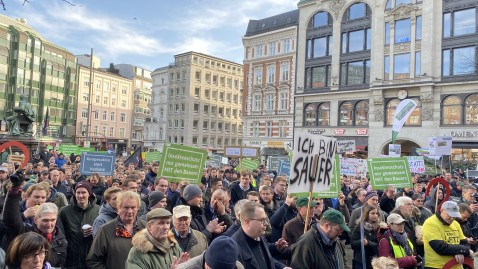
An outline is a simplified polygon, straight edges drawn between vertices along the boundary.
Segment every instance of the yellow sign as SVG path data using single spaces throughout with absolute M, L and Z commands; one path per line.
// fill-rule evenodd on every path
M 24 161 L 25 157 L 20 155 L 8 155 L 7 160 L 9 163 L 13 162 L 18 163 L 16 162 L 20 163 Z
M 267 147 L 274 148 L 284 148 L 284 142 L 280 141 L 267 141 Z

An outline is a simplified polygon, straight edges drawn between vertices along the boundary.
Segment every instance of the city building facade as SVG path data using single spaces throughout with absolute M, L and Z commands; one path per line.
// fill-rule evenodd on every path
M 279 155 L 287 154 L 286 149 L 291 148 L 293 133 L 294 94 L 297 38 L 297 34 L 299 11 L 295 10 L 267 18 L 250 21 L 243 41 L 245 51 L 244 62 L 244 84 L 243 101 L 244 145 L 260 147 L 264 156 Z
M 478 43 L 477 18 L 478 1 L 474 0 L 389 0 L 379 1 L 331 0 L 327 1 L 303 0 L 298 3 L 300 14 L 297 54 L 297 87 L 295 95 L 295 129 L 335 137 L 341 140 L 354 139 L 359 149 L 367 149 L 370 157 L 388 153 L 388 146 L 391 142 L 393 121 L 396 107 L 402 100 L 411 99 L 417 104 L 398 136 L 396 143 L 402 146 L 402 155 L 409 155 L 413 148 L 428 148 L 428 138 L 435 136 L 453 136 L 453 159 L 478 160 L 478 109 L 476 51 Z
M 151 118 L 151 108 L 150 110 L 152 84 L 151 71 L 143 68 L 128 64 L 115 64 L 114 68 L 119 70 L 119 75 L 132 80 L 132 86 L 134 99 L 133 104 L 133 117 L 131 117 L 132 128 L 131 129 L 131 146 L 134 148 L 138 146 L 143 146 L 143 142 L 145 138 L 145 120 Z M 143 149 L 146 150 L 147 146 Z
M 95 68 L 92 69 L 91 94 L 90 93 L 90 70 L 89 66 L 79 65 L 78 80 L 79 78 L 76 143 L 83 146 L 89 137 L 90 146 L 103 150 L 107 148 L 112 148 L 118 153 L 126 152 L 131 147 L 131 132 L 134 100 L 133 102 L 132 80 L 119 75 L 119 70 L 112 68 L 107 69 Z M 91 111 L 89 111 L 88 105 L 91 101 Z
M 4 111 L 0 117 L 0 133 L 7 133 L 5 118 L 14 114 L 13 108 L 18 106 L 20 96 L 25 95 L 35 113 L 34 137 L 45 142 L 51 141 L 62 142 L 60 141 L 70 142 L 75 132 L 77 93 L 77 65 L 75 56 L 69 51 L 54 44 L 45 39 L 23 19 L 16 20 L 0 14 L 0 107 Z M 49 118 L 46 130 L 44 128 L 47 111 Z
M 151 114 L 151 118 L 145 120 L 145 134 L 144 145 L 151 151 L 162 151 L 165 141 L 165 134 L 168 127 L 168 115 L 169 71 L 169 67 L 164 67 L 154 70 L 151 74 L 153 82 L 152 91 Z
M 175 61 L 167 67 L 153 71 L 153 88 L 156 94 L 163 94 L 163 98 L 158 98 L 160 113 L 162 107 L 164 117 L 158 117 L 162 119 L 167 116 L 167 127 L 164 131 L 165 143 L 174 143 L 206 149 L 211 152 L 223 153 L 224 146 L 233 146 L 242 145 L 242 129 L 241 112 L 243 67 L 239 64 L 204 54 L 192 52 L 175 55 Z M 167 69 L 168 78 L 164 80 L 164 73 Z M 167 94 L 162 93 L 161 89 L 167 89 Z M 158 129 L 162 126 L 158 123 Z M 167 107 L 164 106 L 167 101 Z

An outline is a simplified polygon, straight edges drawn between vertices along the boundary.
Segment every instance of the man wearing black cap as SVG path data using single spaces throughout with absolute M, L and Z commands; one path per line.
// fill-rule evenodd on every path
M 147 220 L 146 216 L 148 212 L 156 208 L 166 208 L 167 203 L 167 199 L 164 193 L 160 191 L 153 191 L 147 196 L 149 208 L 148 206 L 148 211 L 143 214 L 140 218 L 141 219 L 145 221 Z

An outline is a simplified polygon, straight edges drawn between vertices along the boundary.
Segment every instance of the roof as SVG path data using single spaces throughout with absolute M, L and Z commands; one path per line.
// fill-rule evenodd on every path
M 299 18 L 299 10 L 298 9 L 273 16 L 259 20 L 250 20 L 248 24 L 247 30 L 245 36 L 251 36 L 271 31 L 288 27 L 293 26 L 297 26 Z
M 287 151 L 283 148 L 272 148 L 266 147 L 261 150 L 261 156 L 288 156 L 288 155 Z

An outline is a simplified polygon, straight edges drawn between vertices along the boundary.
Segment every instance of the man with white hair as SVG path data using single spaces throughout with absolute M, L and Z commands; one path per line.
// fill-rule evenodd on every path
M 190 258 L 192 258 L 200 255 L 206 250 L 208 245 L 208 241 L 205 235 L 199 231 L 190 228 L 191 220 L 191 216 L 190 207 L 185 205 L 179 205 L 175 207 L 174 206 L 173 211 L 172 220 L 173 226 L 169 233 L 170 237 L 174 237 L 178 243 L 183 252 L 187 252 Z
M 415 231 L 415 222 L 413 218 L 412 212 L 414 207 L 413 201 L 410 197 L 406 196 L 401 196 L 396 199 L 395 204 L 395 209 L 390 212 L 399 215 L 406 220 L 404 229 L 408 236 L 408 239 L 412 242 L 414 249 L 417 249 L 417 254 L 423 256 L 423 243 L 417 243 L 417 239 Z

